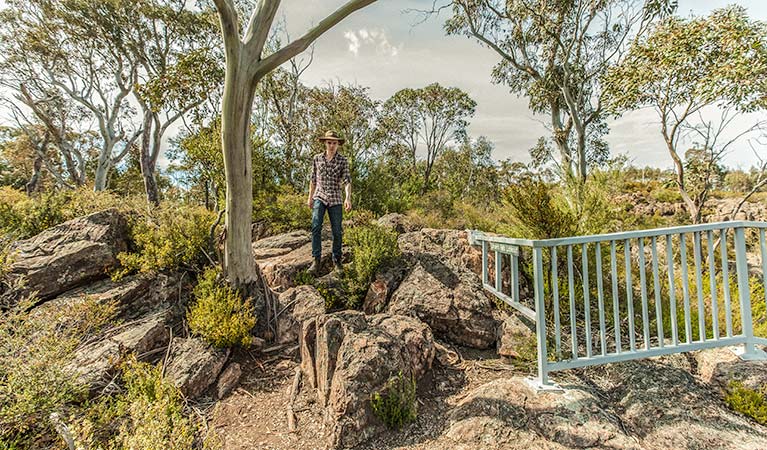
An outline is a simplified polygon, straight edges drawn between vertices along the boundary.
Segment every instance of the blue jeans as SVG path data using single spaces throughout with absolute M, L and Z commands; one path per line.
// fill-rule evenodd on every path
M 335 262 L 341 262 L 342 250 L 342 218 L 343 210 L 341 204 L 328 207 L 318 199 L 315 199 L 313 204 L 312 225 L 312 256 L 315 258 L 320 258 L 322 253 L 322 239 L 321 235 L 325 211 L 327 211 L 330 220 L 333 240 L 332 249 L 332 257 Z

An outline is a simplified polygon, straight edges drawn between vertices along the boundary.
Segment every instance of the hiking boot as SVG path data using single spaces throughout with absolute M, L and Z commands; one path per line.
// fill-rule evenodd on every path
M 315 258 L 311 265 L 308 269 L 308 273 L 315 276 L 319 273 L 321 265 L 321 258 Z
M 334 269 L 335 272 L 340 275 L 341 274 L 343 273 L 343 267 L 340 261 L 333 261 Z

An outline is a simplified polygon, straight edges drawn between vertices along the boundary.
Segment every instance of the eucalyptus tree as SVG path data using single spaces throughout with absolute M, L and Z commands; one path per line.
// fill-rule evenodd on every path
M 363 161 L 371 156 L 371 152 L 379 135 L 376 131 L 376 126 L 378 119 L 380 102 L 371 98 L 367 87 L 351 84 L 329 83 L 324 86 L 311 89 L 308 96 L 308 117 L 310 125 L 310 148 L 315 153 L 324 152 L 324 144 L 317 139 L 328 129 L 337 130 L 346 141 L 340 149 L 349 160 L 353 185 L 358 177 L 359 170 Z
M 2 14 L 2 36 L 0 50 L 2 54 L 2 84 L 15 93 L 28 107 L 41 102 L 49 95 L 68 99 L 84 111 L 95 122 L 101 142 L 96 162 L 93 184 L 96 191 L 106 189 L 109 173 L 127 154 L 140 135 L 140 129 L 131 123 L 135 114 L 127 100 L 138 81 L 139 64 L 137 58 L 120 45 L 110 45 L 116 42 L 121 43 L 122 27 L 120 10 L 121 2 L 85 2 L 73 0 L 9 0 Z M 52 136 L 67 134 L 64 129 Z M 25 99 L 24 89 L 32 99 Z M 46 118 L 37 117 L 44 123 Z
M 264 51 L 269 32 L 280 4 L 280 0 L 260 0 L 246 23 L 241 22 L 239 12 L 233 0 L 213 0 L 218 13 L 224 43 L 226 67 L 222 105 L 222 142 L 226 180 L 226 236 L 224 258 L 224 266 L 229 282 L 237 287 L 257 288 L 259 280 L 251 248 L 251 239 L 253 167 L 251 162 L 250 121 L 254 97 L 259 82 L 269 73 L 296 55 L 306 50 L 313 41 L 353 12 L 373 3 L 376 0 L 350 0 L 325 18 L 299 38 L 270 53 Z
M 691 189 L 689 168 L 701 164 L 685 160 L 682 153 L 686 142 L 691 140 L 696 151 L 686 153 L 710 166 L 716 165 L 735 140 L 759 128 L 759 123 L 733 131 L 733 127 L 742 126 L 742 113 L 767 110 L 767 23 L 749 20 L 744 7 L 732 6 L 727 8 L 716 10 L 707 17 L 684 18 L 672 17 L 655 27 L 651 34 L 639 40 L 621 63 L 610 70 L 605 81 L 611 109 L 618 113 L 641 108 L 653 108 L 660 121 L 660 131 L 675 168 L 675 181 L 692 220 L 699 223 L 710 186 L 698 186 Z M 717 107 L 722 115 L 718 122 L 705 119 Z
M 143 118 L 139 161 L 144 183 L 147 200 L 155 204 L 160 201 L 155 172 L 163 138 L 168 128 L 192 110 L 204 104 L 207 99 L 221 89 L 223 82 L 223 57 L 218 46 L 218 30 L 213 9 L 194 10 L 187 8 L 185 0 L 136 0 L 123 3 L 123 15 L 126 20 L 121 37 L 126 43 L 127 50 L 135 54 L 140 65 L 138 86 L 133 93 L 141 108 Z
M 389 135 L 395 142 L 408 150 L 411 162 L 415 172 L 419 148 L 423 148 L 426 154 L 421 192 L 424 193 L 429 189 L 431 173 L 435 162 L 451 139 L 459 142 L 464 138 L 468 123 L 467 119 L 474 115 L 476 104 L 466 93 L 456 87 L 446 88 L 437 83 L 418 89 L 406 88 L 397 92 L 383 104 L 381 123 L 382 131 Z
M 532 111 L 546 116 L 552 136 L 541 141 L 534 151 L 536 160 L 544 160 L 553 156 L 554 151 L 548 143 L 552 140 L 558 154 L 558 168 L 565 181 L 585 182 L 590 166 L 606 158 L 607 147 L 601 138 L 607 131 L 604 121 L 603 89 L 601 79 L 607 69 L 619 61 L 633 38 L 646 32 L 650 24 L 659 16 L 670 13 L 675 7 L 675 0 L 583 0 L 561 1 L 535 0 L 452 0 L 453 16 L 444 23 L 447 34 L 462 34 L 476 40 L 499 55 L 501 60 L 492 70 L 492 81 L 507 85 L 514 94 L 527 96 Z

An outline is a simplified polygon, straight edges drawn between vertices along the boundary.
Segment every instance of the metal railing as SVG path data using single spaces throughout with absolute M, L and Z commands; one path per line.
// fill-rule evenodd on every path
M 536 323 L 538 366 L 538 381 L 543 385 L 549 384 L 548 374 L 555 371 L 716 347 L 743 345 L 742 359 L 764 359 L 767 354 L 755 348 L 757 344 L 767 345 L 767 339 L 754 337 L 751 293 L 752 285 L 767 285 L 767 244 L 765 240 L 766 222 L 739 221 L 543 240 L 516 239 L 489 235 L 476 231 L 470 233 L 471 244 L 482 246 L 482 279 L 484 288 Z M 520 295 L 521 276 L 533 287 L 533 297 Z M 749 257 L 753 267 L 761 268 L 761 275 L 749 275 Z M 753 300 L 767 303 L 766 297 Z

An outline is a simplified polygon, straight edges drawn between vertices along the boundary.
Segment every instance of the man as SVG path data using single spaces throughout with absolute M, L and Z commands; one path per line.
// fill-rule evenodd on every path
M 312 172 L 307 205 L 313 209 L 312 222 L 312 250 L 313 262 L 309 269 L 310 274 L 318 274 L 321 264 L 322 241 L 321 233 L 326 210 L 330 220 L 333 240 L 332 249 L 332 258 L 334 267 L 337 272 L 342 272 L 341 258 L 342 238 L 342 206 L 347 211 L 351 211 L 351 183 L 348 160 L 338 152 L 338 147 L 345 142 L 335 131 L 328 131 L 319 139 L 325 143 L 325 152 L 317 155 L 313 158 Z M 342 199 L 342 186 L 345 193 L 345 199 Z

